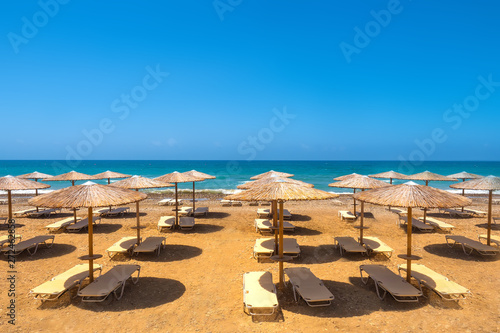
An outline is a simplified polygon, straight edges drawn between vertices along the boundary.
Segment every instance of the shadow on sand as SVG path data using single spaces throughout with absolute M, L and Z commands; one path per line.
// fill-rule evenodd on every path
M 479 261 L 477 260 L 486 261 L 495 261 L 499 260 L 498 255 L 490 256 L 484 256 L 474 251 L 469 255 L 465 254 L 461 245 L 456 243 L 453 247 L 448 246 L 445 242 L 441 244 L 432 244 L 424 246 L 424 250 L 432 254 L 443 257 L 461 260 L 468 261 Z

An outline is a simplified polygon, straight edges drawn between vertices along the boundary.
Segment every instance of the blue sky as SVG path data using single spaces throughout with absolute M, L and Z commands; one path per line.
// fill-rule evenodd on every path
M 217 0 L 213 1 L 96 1 L 42 0 L 36 1 L 4 1 L 0 4 L 1 36 L 0 69 L 0 106 L 2 113 L 1 159 L 64 159 L 75 155 L 82 159 L 199 159 L 432 160 L 500 160 L 500 46 L 498 42 L 500 3 L 493 1 L 290 1 Z

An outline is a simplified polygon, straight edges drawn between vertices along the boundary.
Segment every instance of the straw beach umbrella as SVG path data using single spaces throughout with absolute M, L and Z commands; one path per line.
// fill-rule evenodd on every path
M 37 179 L 42 179 L 53 176 L 35 171 L 34 172 L 17 176 L 17 178 L 26 179 L 32 179 L 36 182 L 39 180 Z M 35 196 L 38 196 L 38 189 L 35 189 Z M 36 207 L 38 213 L 39 210 L 39 207 Z
M 94 179 L 106 179 L 108 180 L 108 184 L 110 184 L 110 179 L 114 179 L 127 178 L 132 176 L 130 175 L 124 174 L 116 172 L 110 171 L 109 170 L 95 175 L 94 174 Z
M 96 207 L 102 207 L 120 205 L 140 201 L 146 199 L 146 194 L 121 188 L 106 185 L 96 184 L 90 181 L 80 185 L 72 186 L 41 195 L 28 200 L 30 204 L 53 208 L 88 208 L 88 231 L 89 255 L 80 257 L 81 260 L 89 260 L 89 272 L 90 282 L 93 282 L 93 260 L 102 257 L 102 255 L 97 255 L 93 253 L 93 216 L 92 209 Z
M 391 171 L 384 172 L 376 174 L 370 175 L 369 176 L 369 177 L 376 178 L 389 179 L 391 184 L 393 183 L 393 179 L 407 179 L 407 176 L 403 174 L 391 170 Z M 389 208 L 390 211 L 390 205 L 388 208 Z
M 358 177 L 352 177 L 348 179 L 334 183 L 329 184 L 330 187 L 347 188 L 359 189 L 363 190 L 391 186 L 391 184 L 365 176 Z M 361 202 L 361 206 L 360 235 L 360 244 L 363 244 L 364 214 L 364 202 Z
M 199 179 L 200 180 L 193 180 L 193 213 L 195 210 L 195 182 L 198 181 L 203 181 L 209 179 L 215 179 L 216 177 L 211 175 L 194 170 L 192 170 L 190 171 L 189 171 L 182 173 Z
M 175 185 L 166 183 L 140 176 L 135 175 L 125 179 L 113 183 L 109 186 L 114 186 L 122 188 L 140 190 L 138 189 L 157 188 L 172 187 Z M 137 224 L 135 228 L 137 229 L 137 244 L 140 245 L 140 230 L 141 228 L 140 223 L 139 204 L 139 200 L 136 203 L 136 218 Z
M 412 208 L 449 208 L 461 205 L 467 205 L 471 203 L 471 200 L 462 196 L 450 193 L 446 191 L 427 186 L 419 185 L 411 181 L 403 184 L 379 188 L 374 189 L 355 194 L 356 199 L 362 201 L 378 205 L 407 208 L 407 255 L 399 255 L 399 257 L 407 260 L 407 281 L 410 282 L 411 276 L 411 260 L 421 259 L 412 255 Z
M 429 181 L 451 181 L 456 180 L 447 176 L 442 175 L 434 173 L 427 171 L 407 176 L 407 178 L 405 179 L 412 180 L 418 180 L 425 181 L 425 185 L 428 186 Z M 426 218 L 427 208 L 424 208 L 424 213 L 423 220 L 424 224 L 426 222 Z
M 63 174 L 46 178 L 44 178 L 44 181 L 71 181 L 73 187 L 74 185 L 75 187 L 75 181 L 86 180 L 93 180 L 97 179 L 93 176 L 81 173 L 74 171 L 70 171 L 70 172 Z M 76 208 L 73 209 L 74 219 L 75 224 L 76 222 Z
M 153 179 L 166 183 L 174 183 L 175 185 L 175 203 L 176 201 L 175 209 L 176 215 L 175 224 L 178 225 L 178 183 L 191 182 L 201 181 L 200 180 L 200 179 L 192 176 L 175 171 L 175 172 L 170 173 Z
M 346 175 L 337 177 L 332 180 L 341 181 L 342 181 L 353 178 L 353 177 L 357 177 L 362 176 L 362 175 L 355 173 L 354 173 Z M 356 217 L 356 199 L 353 199 L 353 204 L 354 214 Z M 353 191 L 354 195 L 356 193 L 356 189 L 354 187 Z
M 277 181 L 277 180 L 281 180 L 288 183 L 291 183 L 307 187 L 314 187 L 314 185 L 309 183 L 304 182 L 299 180 L 288 178 L 284 178 L 276 175 L 273 175 L 266 177 L 240 185 L 237 186 L 238 189 L 249 189 Z
M 0 190 L 4 190 L 7 191 L 8 201 L 8 223 L 12 218 L 12 200 L 11 191 L 16 190 L 27 190 L 49 188 L 50 185 L 33 181 L 31 180 L 14 177 L 10 175 L 6 175 L 8 176 L 0 177 Z
M 318 200 L 329 199 L 338 197 L 338 195 L 324 191 L 287 182 L 278 179 L 277 181 L 247 190 L 240 193 L 230 195 L 225 197 L 225 199 L 230 200 L 255 201 L 277 201 L 279 205 L 279 256 L 273 259 L 279 262 L 279 277 L 280 289 L 283 289 L 283 261 L 287 260 L 283 255 L 283 201 L 308 200 Z
M 477 175 L 463 171 L 455 174 L 449 175 L 447 176 L 452 180 L 457 179 L 461 179 L 464 183 L 465 181 L 465 180 L 482 178 L 484 176 Z M 465 196 L 465 189 L 462 189 L 462 196 Z M 464 207 L 462 207 L 462 212 L 464 211 Z
M 470 180 L 460 183 L 450 185 L 451 188 L 465 189 L 472 190 L 486 190 L 489 192 L 488 199 L 488 222 L 487 241 L 487 245 L 490 245 L 491 235 L 491 229 L 492 207 L 492 195 L 494 190 L 500 190 L 500 178 L 495 176 L 489 175 L 491 176 L 484 177 L 477 179 Z
M 271 176 L 278 176 L 284 178 L 292 177 L 295 175 L 289 173 L 274 171 L 275 170 L 270 170 L 270 171 L 260 174 L 254 176 L 249 179 L 256 180 Z

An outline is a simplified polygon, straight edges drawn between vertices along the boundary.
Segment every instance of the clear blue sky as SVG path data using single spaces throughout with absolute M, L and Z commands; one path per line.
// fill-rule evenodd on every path
M 300 1 L 280 0 L 270 1 L 228 0 L 206 1 L 82 1 L 70 0 L 14 1 L 1 1 L 0 104 L 2 115 L 1 159 L 65 159 L 68 154 L 76 154 L 85 159 L 251 159 L 388 160 L 424 158 L 428 160 L 500 160 L 500 20 L 500 3 L 491 0 L 467 1 Z M 296 116 L 283 119 L 275 116 L 277 110 Z

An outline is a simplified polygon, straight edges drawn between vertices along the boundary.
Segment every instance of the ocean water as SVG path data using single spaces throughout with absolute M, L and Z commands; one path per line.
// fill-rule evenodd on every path
M 352 193 L 351 189 L 339 189 L 327 186 L 333 182 L 333 178 L 347 174 L 355 173 L 366 175 L 392 170 L 406 174 L 412 174 L 428 170 L 432 172 L 444 175 L 465 171 L 485 176 L 490 175 L 500 176 L 500 162 L 475 162 L 467 161 L 463 162 L 451 161 L 440 162 L 430 161 L 418 166 L 401 165 L 400 161 L 233 161 L 211 161 L 137 160 L 104 160 L 80 161 L 77 165 L 64 161 L 22 160 L 2 160 L 0 164 L 0 176 L 11 175 L 15 176 L 36 171 L 53 175 L 64 173 L 72 170 L 91 175 L 109 170 L 132 175 L 139 175 L 147 177 L 157 177 L 174 171 L 185 172 L 193 169 L 216 176 L 216 179 L 196 183 L 196 189 L 221 191 L 225 193 L 232 193 L 236 190 L 236 186 L 248 181 L 250 177 L 271 170 L 281 171 L 294 174 L 294 178 L 313 184 L 319 189 L 337 193 Z M 70 182 L 57 181 L 46 183 L 51 185 L 50 190 L 58 189 L 69 186 Z M 449 185 L 455 182 L 447 182 L 429 182 L 429 185 L 450 191 Z M 179 184 L 179 189 L 192 189 L 192 183 Z M 405 182 L 401 180 L 393 180 L 395 184 Z M 99 180 L 98 183 L 107 183 L 107 180 Z M 75 182 L 79 185 L 85 181 Z

